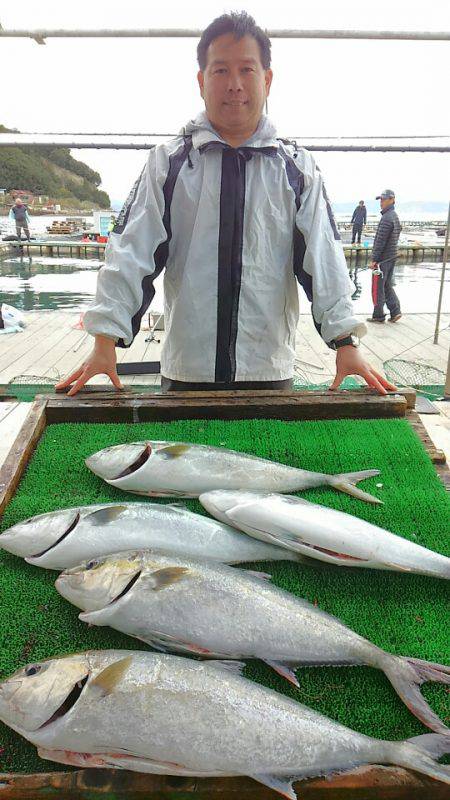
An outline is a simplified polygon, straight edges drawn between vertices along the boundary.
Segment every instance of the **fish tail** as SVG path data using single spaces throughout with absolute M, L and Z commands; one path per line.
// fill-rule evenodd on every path
M 442 734 L 425 734 L 400 742 L 390 743 L 392 751 L 390 759 L 391 763 L 408 768 L 450 785 L 450 766 L 438 763 L 437 759 L 445 754 L 450 753 L 450 736 Z
M 356 472 L 346 473 L 335 475 L 327 476 L 327 484 L 338 490 L 346 493 L 366 502 L 374 504 L 382 504 L 383 501 L 370 494 L 363 491 L 356 486 L 359 481 L 379 475 L 380 471 L 375 469 Z
M 450 737 L 450 730 L 428 704 L 422 695 L 419 688 L 422 684 L 429 681 L 441 683 L 450 684 L 450 667 L 418 659 L 393 656 L 389 656 L 389 660 L 383 660 L 379 665 L 386 675 L 399 696 L 414 715 L 432 730 Z

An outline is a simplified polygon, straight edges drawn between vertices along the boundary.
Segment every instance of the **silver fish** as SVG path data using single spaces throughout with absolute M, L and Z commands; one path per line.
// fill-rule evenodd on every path
M 217 521 L 176 506 L 151 503 L 141 503 L 106 504 L 72 508 L 39 515 L 25 520 L 7 529 L 0 536 L 0 547 L 16 555 L 24 557 L 28 563 L 51 569 L 63 569 L 75 566 L 85 560 L 132 548 L 155 547 L 168 552 L 210 558 L 229 563 L 265 560 L 299 560 L 298 556 L 287 552 L 285 548 L 258 542 L 250 537 L 244 537 L 231 527 Z
M 123 490 L 147 496 L 174 497 L 197 497 L 202 493 L 217 489 L 227 489 L 289 492 L 326 485 L 372 503 L 380 503 L 380 500 L 354 486 L 358 481 L 378 475 L 379 470 L 371 470 L 333 475 L 311 472 L 224 448 L 193 444 L 155 441 L 146 441 L 108 447 L 88 457 L 85 462 L 89 469 L 108 483 Z
M 156 551 L 118 553 L 60 574 L 55 585 L 61 595 L 85 611 L 78 616 L 82 621 L 101 626 L 109 626 L 139 639 L 158 649 L 169 650 L 212 658 L 258 658 L 264 660 L 279 673 L 298 686 L 293 668 L 301 664 L 368 665 L 382 670 L 407 706 L 422 722 L 435 731 L 450 734 L 449 730 L 422 697 L 418 688 L 425 680 L 450 684 L 450 667 L 389 654 L 356 633 L 339 620 L 306 601 L 270 584 L 265 573 L 253 573 L 209 561 L 161 554 Z
M 315 504 L 294 496 L 240 491 L 213 491 L 201 495 L 199 499 L 205 509 L 217 519 L 265 542 L 284 547 L 302 557 L 307 556 L 330 564 L 414 573 L 446 579 L 450 579 L 450 558 L 435 552 L 359 518 L 331 508 Z
M 296 800 L 293 782 L 299 779 L 375 763 L 400 765 L 450 784 L 450 767 L 439 764 L 435 759 L 450 750 L 450 737 L 437 734 L 422 735 L 405 741 L 382 741 L 356 732 L 292 700 L 235 674 L 236 664 L 197 662 L 179 657 L 149 653 L 112 650 L 82 653 L 28 665 L 0 684 L 0 719 L 36 746 L 41 757 L 65 764 L 94 767 L 112 767 L 150 773 L 192 776 L 227 776 L 246 775 L 273 789 L 289 800 Z

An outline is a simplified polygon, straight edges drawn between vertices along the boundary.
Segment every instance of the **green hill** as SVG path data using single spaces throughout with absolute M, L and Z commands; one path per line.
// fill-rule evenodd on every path
M 98 189 L 101 182 L 101 176 L 82 162 L 73 158 L 68 148 L 22 146 L 0 148 L 0 187 L 8 192 L 12 189 L 29 189 L 33 194 L 48 196 L 65 205 L 78 205 L 86 202 L 101 208 L 110 208 L 110 199 L 107 193 Z M 0 125 L 0 133 L 8 133 L 17 132 Z

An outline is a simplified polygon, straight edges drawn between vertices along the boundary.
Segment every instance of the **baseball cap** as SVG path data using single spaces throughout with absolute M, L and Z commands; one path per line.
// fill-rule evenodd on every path
M 374 199 L 395 199 L 395 193 L 393 190 L 387 189 Z

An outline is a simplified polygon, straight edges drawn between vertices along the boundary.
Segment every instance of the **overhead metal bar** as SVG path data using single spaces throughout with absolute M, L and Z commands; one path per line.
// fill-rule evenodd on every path
M 334 140 L 338 141 L 349 140 L 398 140 L 396 139 L 411 140 L 450 139 L 450 134 L 422 135 L 371 135 L 366 136 L 362 135 L 352 136 L 313 136 L 301 137 L 297 135 L 285 137 L 290 140 L 296 140 L 307 139 L 308 141 L 323 140 L 330 141 Z M 178 134 L 172 133 L 156 133 L 134 132 L 130 133 L 122 132 L 89 132 L 83 131 L 67 132 L 55 131 L 51 132 L 39 131 L 21 131 L 20 134 L 26 136 L 97 136 L 138 137 L 173 138 Z
M 8 30 L 0 29 L 0 37 L 19 38 L 30 38 L 41 44 L 45 44 L 45 39 L 50 38 L 200 38 L 203 31 L 199 29 L 175 28 L 149 29 L 37 29 L 33 30 L 17 29 Z M 384 40 L 441 41 L 450 41 L 450 31 L 397 31 L 387 30 L 383 31 L 363 30 L 333 30 L 267 29 L 266 33 L 272 39 L 329 39 Z
M 100 134 L 97 140 L 82 136 L 69 138 L 62 136 L 44 137 L 38 138 L 24 134 L 8 134 L 0 133 L 0 147 L 11 147 L 15 146 L 30 147 L 44 147 L 78 149 L 143 150 L 149 150 L 156 146 L 157 142 L 145 141 L 141 138 L 134 141 L 113 141 L 107 136 L 103 141 Z M 424 153 L 450 153 L 450 143 L 420 144 L 408 145 L 407 143 L 401 144 L 369 143 L 365 144 L 329 144 L 325 143 L 317 144 L 314 140 L 306 139 L 297 139 L 298 144 L 310 151 L 325 152 L 364 152 L 368 153 L 387 152 L 409 153 L 413 152 Z

